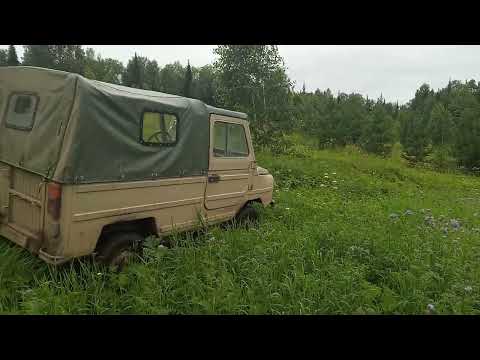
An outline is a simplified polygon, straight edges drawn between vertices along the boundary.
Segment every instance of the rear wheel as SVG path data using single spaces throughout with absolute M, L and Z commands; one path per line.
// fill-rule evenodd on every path
M 112 267 L 117 271 L 121 271 L 126 265 L 142 255 L 143 249 L 142 242 L 143 244 L 143 237 L 137 233 L 131 232 L 126 233 L 114 233 L 107 236 L 97 250 L 96 260 L 100 263 Z

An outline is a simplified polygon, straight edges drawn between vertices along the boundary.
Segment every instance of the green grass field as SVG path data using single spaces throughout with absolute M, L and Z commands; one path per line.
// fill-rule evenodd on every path
M 423 314 L 428 311 L 434 314 L 480 314 L 480 178 L 408 168 L 397 160 L 385 160 L 353 152 L 311 151 L 287 156 L 272 155 L 267 153 L 257 154 L 258 163 L 272 172 L 278 182 L 275 194 L 277 207 L 263 210 L 259 226 L 226 230 L 214 226 L 206 234 L 194 238 L 189 234 L 176 237 L 176 245 L 171 249 L 158 248 L 156 240 L 150 240 L 143 260 L 131 265 L 122 273 L 116 274 L 86 261 L 79 261 L 61 268 L 53 268 L 4 239 L 0 239 L 0 312 L 31 314 L 323 314 Z

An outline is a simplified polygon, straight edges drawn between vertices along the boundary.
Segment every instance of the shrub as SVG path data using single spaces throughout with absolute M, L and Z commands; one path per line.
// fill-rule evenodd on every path
M 431 154 L 426 157 L 426 162 L 431 164 L 435 168 L 441 170 L 447 170 L 456 168 L 456 159 L 452 155 L 451 149 L 445 146 L 443 147 L 438 147 L 433 150 Z

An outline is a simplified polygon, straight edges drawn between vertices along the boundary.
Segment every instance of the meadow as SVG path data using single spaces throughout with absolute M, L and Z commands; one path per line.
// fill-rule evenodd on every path
M 387 159 L 361 153 L 354 148 L 318 151 L 298 144 L 283 155 L 259 152 L 257 158 L 258 164 L 270 170 L 276 180 L 275 207 L 261 210 L 259 223 L 254 226 L 212 227 L 197 236 L 190 233 L 177 235 L 172 238 L 173 245 L 170 249 L 160 246 L 158 239 L 148 239 L 144 256 L 118 274 L 84 259 L 57 268 L 50 266 L 5 239 L 0 239 L 0 313 L 11 314 L 475 314 L 480 313 L 480 178 L 460 173 L 444 173 L 410 167 L 395 155 Z

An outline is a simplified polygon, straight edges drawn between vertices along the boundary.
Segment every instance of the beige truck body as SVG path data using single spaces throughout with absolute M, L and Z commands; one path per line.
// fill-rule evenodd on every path
M 116 227 L 132 229 L 144 235 L 164 236 L 176 231 L 185 231 L 199 226 L 200 219 L 211 225 L 230 220 L 248 203 L 254 201 L 266 206 L 272 202 L 273 178 L 266 170 L 257 166 L 248 122 L 244 119 L 215 114 L 210 114 L 210 145 L 208 149 L 209 157 L 208 172 L 200 176 L 175 177 L 136 181 L 122 181 L 82 184 L 56 184 L 44 176 L 0 160 L 0 235 L 33 252 L 48 263 L 59 264 L 74 258 L 95 254 L 96 247 L 103 233 Z M 243 129 L 248 147 L 248 155 L 240 157 L 217 157 L 214 151 L 215 126 L 217 122 L 240 125 Z M 55 197 L 59 213 L 56 217 L 49 211 L 51 191 L 58 191 Z

